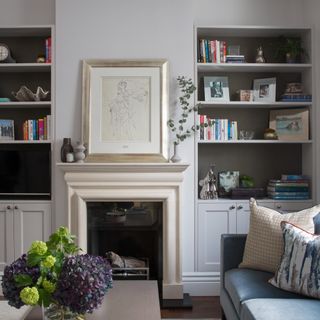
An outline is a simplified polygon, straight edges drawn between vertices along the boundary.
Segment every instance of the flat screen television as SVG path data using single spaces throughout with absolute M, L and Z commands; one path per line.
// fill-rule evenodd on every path
M 50 197 L 51 191 L 51 152 L 47 149 L 43 149 L 21 148 L 23 149 L 0 150 L 0 196 L 1 198 L 9 196 L 8 198 L 38 198 L 40 199 Z

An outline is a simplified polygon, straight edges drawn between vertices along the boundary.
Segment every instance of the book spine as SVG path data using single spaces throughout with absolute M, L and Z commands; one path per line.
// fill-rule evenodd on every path
M 207 125 L 208 123 L 207 132 L 207 140 L 210 141 L 212 140 L 211 135 L 211 120 L 208 116 L 207 118 Z
M 211 41 L 209 40 L 207 40 L 208 44 L 208 53 L 209 61 L 207 61 L 211 63 L 212 61 L 212 54 L 211 50 L 212 52 L 211 45 Z
M 47 140 L 51 140 L 51 115 L 48 115 L 47 118 Z
M 208 40 L 205 40 L 205 44 L 206 56 L 206 63 L 210 62 L 209 51 L 209 45 Z
M 206 54 L 205 45 L 205 41 L 203 38 L 202 42 L 202 46 L 203 58 L 203 63 L 207 62 L 206 61 Z
M 49 37 L 48 40 L 48 63 L 51 63 L 52 61 L 52 50 L 51 37 Z
M 223 49 L 224 47 L 223 54 L 223 61 L 225 64 L 226 60 L 227 50 L 227 45 L 225 40 L 224 43 Z
M 213 49 L 214 53 L 213 59 L 213 62 L 216 63 L 217 61 L 217 44 L 215 39 L 213 42 L 214 47 L 213 45 Z
M 43 123 L 44 127 L 44 140 L 47 140 L 47 118 L 45 115 L 44 120 L 44 125 Z
M 39 134 L 39 140 L 44 140 L 44 119 L 40 119 L 38 120 Z
M 200 140 L 204 140 L 204 115 L 199 115 L 200 119 L 200 130 L 199 128 L 200 134 Z
M 309 190 L 309 188 L 307 187 L 294 186 L 290 187 L 280 186 L 273 186 L 275 187 L 268 186 L 267 189 L 270 192 L 308 192 Z
M 215 58 L 214 56 L 215 52 L 214 48 L 215 44 L 214 46 L 214 41 L 212 40 L 210 41 L 211 55 L 211 62 L 215 63 L 213 62 L 215 62 Z
M 32 120 L 28 120 L 29 134 L 29 140 L 32 141 L 33 139 L 33 122 Z
M 198 44 L 198 49 L 197 47 L 198 55 L 198 62 L 201 63 L 203 62 L 202 47 L 201 41 L 203 40 L 199 39 Z
M 217 63 L 221 63 L 220 52 L 220 41 L 218 40 L 216 40 L 216 58 L 217 62 L 216 60 Z
M 308 178 L 304 175 L 283 175 L 285 174 L 281 175 L 281 180 L 294 181 L 305 180 Z

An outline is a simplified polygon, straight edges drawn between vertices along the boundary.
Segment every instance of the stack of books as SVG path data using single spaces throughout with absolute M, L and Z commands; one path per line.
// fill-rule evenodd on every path
M 31 141 L 38 140 L 50 140 L 51 138 L 51 116 L 49 115 L 45 117 L 40 119 L 38 119 L 26 120 L 23 124 L 23 140 Z
M 199 39 L 198 52 L 198 62 L 203 63 L 226 63 L 227 46 L 225 41 L 201 39 L 200 41 Z
M 229 63 L 245 63 L 245 56 L 243 55 L 227 55 L 226 57 L 226 61 L 224 62 Z
M 198 125 L 200 126 L 198 139 L 202 141 L 219 141 L 238 140 L 238 130 L 237 121 L 232 121 L 228 119 L 212 119 L 206 115 L 198 115 Z
M 300 175 L 282 175 L 280 180 L 270 180 L 267 189 L 268 197 L 277 200 L 304 200 L 309 199 L 309 180 L 306 176 Z
M 45 62 L 47 63 L 51 63 L 52 61 L 52 44 L 51 37 L 48 37 L 45 41 Z

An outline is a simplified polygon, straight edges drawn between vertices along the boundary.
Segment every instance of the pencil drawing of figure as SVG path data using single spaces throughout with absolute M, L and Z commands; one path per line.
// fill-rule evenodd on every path
M 117 77 L 113 78 L 106 78 L 104 82 L 105 88 L 103 92 L 103 109 L 102 120 L 106 125 L 102 125 L 102 136 L 103 140 L 127 141 L 138 140 L 142 141 L 148 138 L 149 110 L 149 79 L 146 77 L 132 77 L 120 78 Z

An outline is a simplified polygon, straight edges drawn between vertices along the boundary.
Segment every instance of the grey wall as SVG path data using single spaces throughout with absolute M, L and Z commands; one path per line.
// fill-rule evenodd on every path
M 267 1 L 259 0 L 174 0 L 137 0 L 133 1 L 117 0 L 95 0 L 91 1 L 83 0 L 56 0 L 56 75 L 57 79 L 56 84 L 57 99 L 56 104 L 56 132 L 57 146 L 60 146 L 63 137 L 72 137 L 73 141 L 80 139 L 81 115 L 81 60 L 89 58 L 140 58 L 167 58 L 170 63 L 170 97 L 172 109 L 177 94 L 174 79 L 179 75 L 193 76 L 193 24 L 212 25 L 277 25 L 286 26 L 303 24 L 303 18 L 301 14 L 302 0 L 271 0 Z M 182 145 L 182 152 L 183 160 L 191 164 L 186 174 L 183 188 L 182 211 L 182 220 L 183 272 L 195 272 L 195 263 L 194 246 L 195 240 L 194 227 L 196 219 L 194 211 L 194 150 L 193 139 L 189 139 Z M 64 185 L 62 172 L 56 171 L 56 225 L 64 224 L 66 220 L 66 190 Z M 56 149 L 56 159 L 59 160 L 59 150 Z

